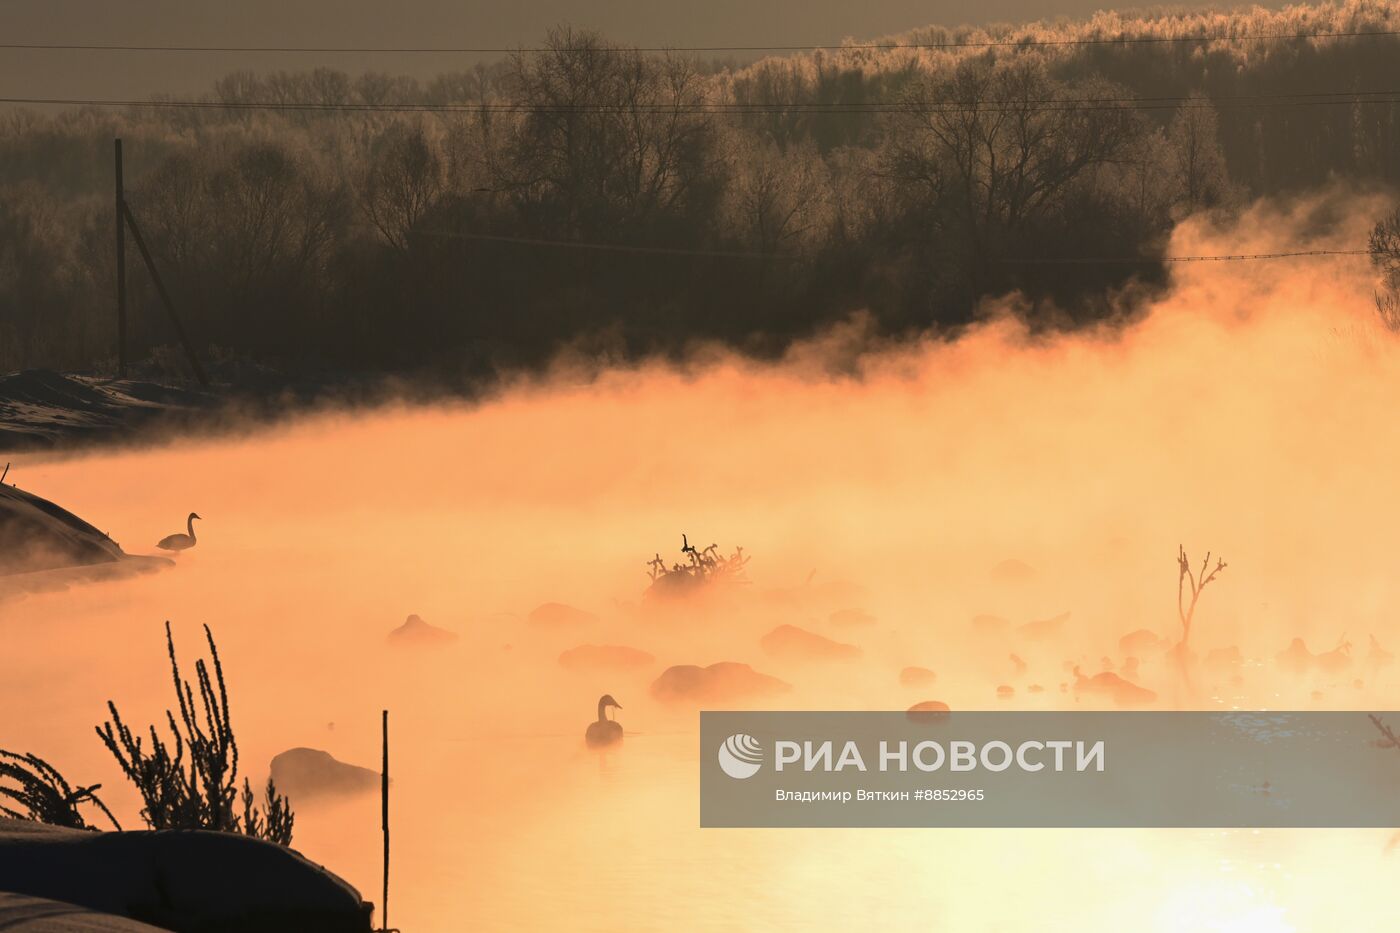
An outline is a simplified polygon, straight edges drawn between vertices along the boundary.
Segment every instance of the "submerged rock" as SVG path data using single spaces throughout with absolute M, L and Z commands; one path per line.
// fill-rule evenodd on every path
M 1238 647 L 1233 645 L 1222 648 L 1209 649 L 1205 657 L 1204 664 L 1208 669 L 1217 670 L 1228 670 L 1240 667 L 1243 662 L 1243 657 Z
M 59 828 L 26 821 L 0 818 L 0 883 L 8 892 L 60 902 L 102 914 L 110 914 L 171 930 L 229 933 L 369 933 L 371 908 L 350 885 L 290 849 L 244 835 L 203 831 L 151 831 L 97 832 Z M 109 925 L 96 930 L 126 931 L 134 928 Z
M 1275 655 L 1275 660 L 1281 668 L 1292 673 L 1299 674 L 1304 672 L 1311 666 L 1314 657 L 1307 647 L 1305 641 L 1299 637 L 1295 637 L 1286 649 Z
M 1157 650 L 1164 650 L 1167 644 L 1156 633 L 1146 629 L 1138 629 L 1121 637 L 1118 642 L 1119 650 L 1123 655 L 1140 657 L 1145 656 Z
M 719 662 L 703 668 L 695 665 L 678 665 L 668 668 L 651 685 L 651 694 L 659 700 L 671 702 L 688 701 L 726 702 L 772 696 L 790 691 L 791 685 L 777 678 L 755 671 L 749 665 L 736 662 Z
M 1017 627 L 1018 634 L 1024 638 L 1031 640 L 1045 639 L 1057 636 L 1072 613 L 1067 611 L 1050 618 L 1027 622 Z
M 406 646 L 442 646 L 458 641 L 458 633 L 428 624 L 418 615 L 410 614 L 403 625 L 391 631 L 387 637 L 391 644 Z
M 1076 666 L 1074 670 L 1076 678 L 1074 689 L 1076 694 L 1094 694 L 1109 697 L 1118 707 L 1135 707 L 1146 706 L 1156 701 L 1157 696 L 1155 692 L 1132 683 L 1111 672 L 1101 672 L 1091 677 L 1084 677 Z
M 950 708 L 946 702 L 934 700 L 927 700 L 915 704 L 909 707 L 906 712 L 906 717 L 909 721 L 922 724 L 928 724 L 944 722 L 949 718 Z
M 995 565 L 990 571 L 990 575 L 993 580 L 1000 583 L 1015 583 L 1024 582 L 1034 579 L 1037 575 L 1035 569 L 1028 564 L 1018 559 L 1006 559 Z
M 901 670 L 899 676 L 900 683 L 905 686 L 917 686 L 931 684 L 936 678 L 936 673 L 928 668 L 916 666 L 908 666 Z
M 762 637 L 760 643 L 765 652 L 778 657 L 802 660 L 849 660 L 858 658 L 864 653 L 858 646 L 838 642 L 794 626 L 785 624 L 777 627 Z
M 569 670 L 626 670 L 649 666 L 655 662 L 655 656 L 645 651 L 627 646 L 609 645 L 594 645 L 588 644 L 569 649 L 561 653 L 558 658 L 560 665 Z
M 1006 631 L 1010 625 L 1008 619 L 989 614 L 978 614 L 972 618 L 972 626 L 974 630 L 982 634 L 998 634 Z
M 295 803 L 313 797 L 357 794 L 381 787 L 381 776 L 378 771 L 342 762 L 336 759 L 326 751 L 302 747 L 297 747 L 279 754 L 271 760 L 271 776 L 279 791 Z
M 832 612 L 828 617 L 828 622 L 834 626 L 843 627 L 860 627 L 872 625 L 876 622 L 876 618 L 865 610 L 858 608 L 845 608 Z
M 563 603 L 547 602 L 538 606 L 528 614 L 528 621 L 534 624 L 563 627 L 598 622 L 598 617 L 594 614 Z

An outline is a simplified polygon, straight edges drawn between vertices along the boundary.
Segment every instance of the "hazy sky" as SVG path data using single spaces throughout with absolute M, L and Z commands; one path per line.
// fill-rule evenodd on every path
M 537 43 L 549 25 L 565 23 L 596 28 L 616 39 L 642 45 L 686 45 L 829 44 L 848 36 L 872 37 L 934 23 L 947 25 L 1084 16 L 1106 5 L 1098 0 L 911 0 L 719 0 L 682 4 L 641 0 L 531 0 L 525 3 L 478 0 L 247 0 L 217 3 L 182 0 L 46 0 L 0 0 L 0 35 L 5 43 L 298 46 L 442 46 L 505 47 Z M 0 96 L 105 97 L 204 91 L 216 77 L 241 67 L 260 71 L 329 65 L 353 72 L 376 70 L 427 76 L 466 64 L 462 56 L 440 55 L 138 53 L 0 50 Z

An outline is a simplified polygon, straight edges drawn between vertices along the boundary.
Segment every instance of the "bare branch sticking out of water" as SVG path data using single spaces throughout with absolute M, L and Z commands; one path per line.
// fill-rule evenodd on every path
M 1378 740 L 1376 743 L 1382 747 L 1389 747 L 1400 751 L 1400 740 L 1391 727 L 1386 724 L 1376 714 L 1368 714 L 1370 720 L 1381 733 L 1385 740 Z
M 1228 566 L 1223 560 L 1218 558 L 1215 566 L 1211 568 L 1210 561 L 1211 553 L 1207 552 L 1198 572 L 1193 572 L 1189 558 L 1183 547 L 1179 545 L 1178 558 L 1179 577 L 1178 582 L 1178 610 L 1182 633 L 1179 645 L 1183 650 L 1188 642 L 1198 600 L 1202 591 Z M 1190 600 L 1189 605 L 1185 601 L 1185 595 L 1189 584 Z
M 686 557 L 686 563 L 675 562 L 668 568 L 658 552 L 648 564 L 648 574 L 654 587 L 677 589 L 696 584 L 721 581 L 747 583 L 745 568 L 751 558 L 744 554 L 743 547 L 736 547 L 733 553 L 726 557 L 720 553 L 718 544 L 713 543 L 702 549 L 690 544 L 687 535 L 683 534 L 681 551 Z

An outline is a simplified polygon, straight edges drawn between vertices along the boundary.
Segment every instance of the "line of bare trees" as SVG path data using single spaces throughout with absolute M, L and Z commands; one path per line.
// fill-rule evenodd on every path
M 906 61 L 806 56 L 736 68 L 618 48 L 592 32 L 554 30 L 543 51 L 426 82 L 371 74 L 355 78 L 333 71 L 228 76 L 210 98 L 225 103 L 454 104 L 449 113 L 140 109 L 114 114 L 85 109 L 51 116 L 15 112 L 0 121 L 0 371 L 23 367 L 102 368 L 113 357 L 110 136 L 126 138 L 130 199 L 197 342 L 220 364 L 372 371 L 424 368 L 466 377 L 500 366 L 538 363 L 569 341 L 622 354 L 679 350 L 698 340 L 721 340 L 761 353 L 862 309 L 887 331 L 958 327 L 985 296 L 1022 290 L 1033 313 L 1059 321 L 1103 314 L 1107 287 L 1162 275 L 1155 256 L 1173 222 L 1193 210 L 1227 210 L 1250 194 L 1270 194 L 1346 172 L 1369 178 L 1400 157 L 1397 107 L 1308 108 L 1218 112 L 1211 103 L 1213 57 L 1141 45 L 1138 71 L 1124 71 L 1121 51 L 996 50 Z M 143 277 L 133 277 L 133 339 L 159 363 L 169 337 Z M 1058 104 L 1167 92 L 1193 95 L 1176 111 Z M 1283 87 L 1277 55 L 1234 62 L 1234 86 Z M 1017 260 L 1091 255 L 1142 256 L 1141 265 L 1028 265 Z M 1308 68 L 1351 75 L 1345 41 L 1315 47 Z M 716 104 L 749 106 L 743 114 L 712 112 Z M 614 250 L 572 249 L 559 243 L 605 244 Z

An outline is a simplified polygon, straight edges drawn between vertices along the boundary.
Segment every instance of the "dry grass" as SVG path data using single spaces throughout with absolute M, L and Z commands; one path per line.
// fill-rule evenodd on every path
M 237 782 L 238 749 L 231 725 L 227 693 L 217 648 L 208 626 L 204 626 L 214 673 L 202 658 L 195 663 L 199 705 L 197 709 L 194 688 L 181 675 L 168 621 L 166 625 L 167 644 L 179 714 L 166 710 L 171 739 L 163 739 L 154 724 L 148 727 L 149 746 L 124 723 L 114 702 L 107 703 L 112 718 L 96 731 L 143 799 L 142 819 L 154 829 L 200 829 L 241 833 L 285 845 L 291 842 L 295 814 L 269 778 L 262 810 L 256 805 L 250 782 L 245 777 L 240 794 Z
M 121 827 L 111 812 L 95 793 L 100 784 L 74 788 L 53 765 L 33 754 L 18 754 L 0 749 L 0 780 L 8 780 L 13 784 L 0 783 L 0 798 L 7 798 L 19 806 L 19 810 L 0 805 L 0 813 L 14 818 L 32 820 L 52 825 L 78 829 L 97 829 L 86 821 L 79 809 L 80 804 L 91 803 L 100 809 L 118 831 Z

